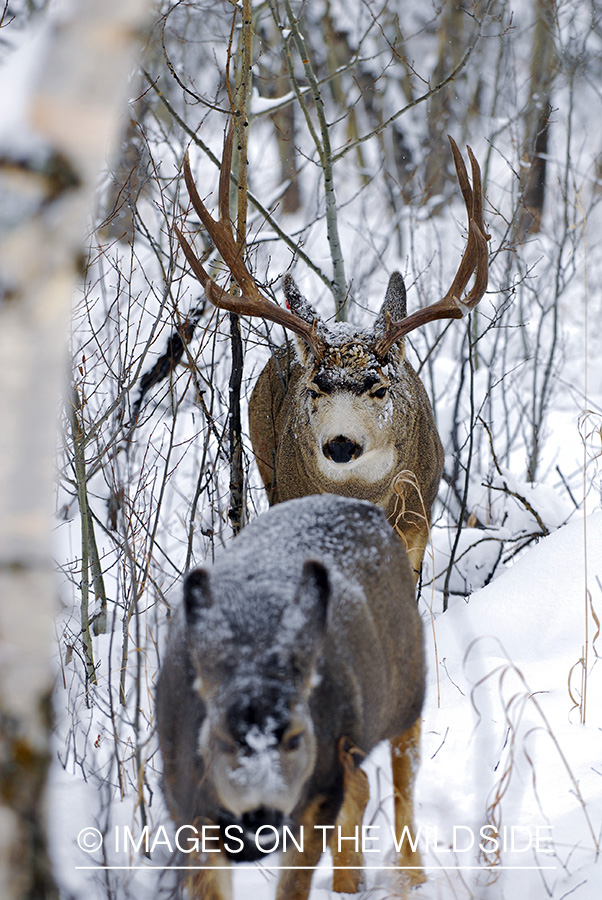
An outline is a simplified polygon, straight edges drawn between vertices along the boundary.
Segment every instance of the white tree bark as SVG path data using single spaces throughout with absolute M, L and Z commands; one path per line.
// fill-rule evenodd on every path
M 0 243 L 0 516 L 0 894 L 1 898 L 50 897 L 54 892 L 46 861 L 43 828 L 43 790 L 48 760 L 48 707 L 53 678 L 51 641 L 55 591 L 51 553 L 51 512 L 57 416 L 64 374 L 67 324 L 77 274 L 76 263 L 85 241 L 96 179 L 118 135 L 127 97 L 128 80 L 152 4 L 150 0 L 79 0 L 61 8 L 61 18 L 40 42 L 46 54 L 37 78 L 19 134 L 3 135 L 0 165 L 0 221 L 5 227 Z

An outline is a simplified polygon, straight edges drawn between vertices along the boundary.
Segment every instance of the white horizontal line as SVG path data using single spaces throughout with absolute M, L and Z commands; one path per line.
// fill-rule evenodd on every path
M 556 870 L 558 866 L 438 866 L 429 864 L 420 866 L 334 866 L 328 867 L 334 870 L 354 870 L 360 868 L 364 871 L 372 870 L 377 871 L 436 870 L 483 871 L 519 870 Z M 240 864 L 233 866 L 155 866 L 151 865 L 135 866 L 104 866 L 100 865 L 86 866 L 76 866 L 75 870 L 119 870 L 168 871 L 173 870 L 196 871 L 209 871 L 217 869 L 238 869 Z M 256 866 L 259 870 L 280 871 L 290 871 L 313 870 L 319 867 L 311 866 L 275 866 L 263 863 Z

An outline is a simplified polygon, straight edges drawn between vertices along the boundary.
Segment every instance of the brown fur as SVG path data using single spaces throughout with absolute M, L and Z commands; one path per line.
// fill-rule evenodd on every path
M 287 273 L 283 279 L 287 310 L 263 294 L 246 264 L 239 237 L 235 239 L 229 215 L 234 126 L 232 121 L 225 137 L 219 188 L 219 220 L 214 218 L 200 198 L 186 155 L 183 173 L 192 205 L 240 288 L 240 297 L 230 294 L 210 277 L 186 238 L 176 226 L 175 233 L 190 266 L 212 304 L 244 316 L 261 317 L 282 325 L 297 336 L 300 371 L 291 366 L 288 349 L 272 358 L 259 378 L 250 405 L 250 428 L 255 451 L 271 504 L 309 494 L 330 492 L 367 499 L 382 507 L 406 545 L 417 578 L 428 536 L 431 508 L 442 472 L 443 454 L 429 402 L 418 377 L 405 358 L 403 342 L 406 335 L 430 321 L 460 318 L 476 306 L 486 292 L 488 277 L 488 236 L 483 219 L 483 199 L 480 167 L 471 149 L 467 147 L 473 185 L 456 142 L 449 136 L 453 159 L 468 218 L 468 241 L 451 285 L 442 298 L 406 316 L 406 291 L 400 272 L 391 274 L 385 300 L 372 330 L 360 331 L 340 322 L 330 325 L 321 320 Z M 392 428 L 373 389 L 376 384 L 393 398 Z M 320 429 L 320 415 L 337 399 L 340 415 L 330 417 L 333 430 Z M 378 430 L 390 432 L 378 453 Z M 345 417 L 349 417 L 352 433 L 346 431 Z M 464 294 L 474 272 L 473 288 Z M 282 363 L 291 376 L 282 378 Z
M 284 282 L 288 311 L 264 296 L 246 266 L 228 218 L 231 164 L 234 132 L 232 125 L 225 140 L 220 185 L 220 219 L 216 222 L 198 196 L 187 158 L 183 167 L 191 202 L 241 289 L 241 297 L 233 297 L 210 278 L 183 234 L 174 229 L 188 262 L 213 305 L 244 315 L 264 317 L 289 329 L 298 337 L 298 358 L 287 345 L 271 358 L 257 381 L 249 406 L 251 441 L 271 505 L 309 495 L 331 493 L 369 500 L 381 507 L 405 545 L 416 583 L 428 538 L 431 510 L 443 469 L 443 452 L 426 392 L 404 354 L 403 337 L 429 321 L 460 317 L 476 306 L 487 288 L 487 235 L 484 229 L 480 169 L 469 147 L 472 176 L 472 190 L 460 151 L 450 137 L 455 165 L 468 216 L 468 242 L 451 287 L 442 299 L 406 318 L 405 291 L 401 275 L 393 272 L 385 301 L 372 331 L 363 332 L 322 323 L 287 275 Z M 337 744 L 343 797 L 333 801 L 333 790 L 315 793 L 296 821 L 312 826 L 329 819 L 333 802 L 338 803 L 338 821 L 345 830 L 361 822 L 367 798 L 367 784 L 344 737 Z M 413 774 L 418 761 L 419 723 L 417 711 L 412 727 L 408 722 L 387 735 L 392 744 L 396 831 L 411 822 Z M 284 872 L 278 887 L 277 900 L 306 900 L 312 871 Z M 357 891 L 360 861 L 355 853 L 340 854 L 336 847 L 335 860 L 350 860 L 351 870 L 335 872 L 335 890 Z M 318 839 L 307 846 L 301 860 L 291 853 L 286 863 L 316 866 L 322 851 Z M 401 852 L 401 865 L 419 865 L 419 856 Z M 407 600 L 414 599 L 395 584 L 392 596 Z M 462 299 L 472 273 L 477 271 L 472 290 Z M 392 627 L 399 614 L 397 610 L 387 618 Z M 415 640 L 411 651 L 423 652 Z M 191 783 L 184 778 L 184 797 Z M 421 872 L 410 880 L 421 881 Z
M 380 481 L 368 483 L 357 478 L 339 484 L 326 479 L 315 464 L 315 455 L 322 451 L 312 440 L 307 419 L 308 414 L 303 396 L 314 375 L 314 370 L 301 364 L 291 344 L 286 344 L 272 356 L 259 376 L 249 404 L 249 429 L 257 464 L 271 505 L 313 493 L 336 493 L 369 500 L 383 508 L 390 522 L 404 541 L 416 578 L 419 572 L 429 532 L 431 507 L 435 499 L 443 467 L 443 451 L 426 391 L 412 367 L 402 354 L 396 367 L 400 375 L 398 383 L 391 377 L 395 431 L 395 471 Z
M 234 861 L 258 859 L 252 838 L 261 822 L 286 822 L 305 828 L 303 850 L 289 844 L 281 864 L 296 867 L 281 874 L 277 900 L 306 900 L 313 872 L 323 852 L 323 826 L 336 829 L 325 838 L 354 835 L 360 830 L 368 795 L 367 778 L 358 765 L 381 741 L 390 740 L 396 748 L 419 719 L 424 693 L 424 660 L 422 623 L 415 604 L 411 569 L 405 550 L 390 528 L 382 511 L 372 504 L 331 494 L 298 499 L 276 506 L 242 531 L 210 568 L 194 570 L 186 578 L 183 603 L 174 613 L 157 688 L 157 729 L 164 768 L 163 789 L 169 811 L 176 824 L 237 824 L 246 835 L 245 856 L 232 855 Z M 202 900 L 230 900 L 231 873 L 225 866 L 226 843 L 222 853 L 208 854 L 208 869 L 189 880 L 190 896 Z M 356 891 L 361 880 L 362 857 L 349 841 L 334 845 L 334 890 Z M 415 745 L 408 739 L 408 764 L 394 769 L 398 827 L 411 827 Z
M 356 893 L 362 881 L 362 868 L 363 860 L 361 852 L 357 852 L 352 841 L 339 841 L 339 835 L 345 838 L 354 837 L 356 826 L 361 826 L 369 797 L 368 779 L 365 773 L 359 766 L 363 756 L 359 749 L 349 745 L 349 741 L 343 739 L 339 744 L 339 757 L 344 773 L 344 801 L 338 816 L 337 823 L 331 842 L 331 850 L 333 858 L 333 890 L 340 893 Z

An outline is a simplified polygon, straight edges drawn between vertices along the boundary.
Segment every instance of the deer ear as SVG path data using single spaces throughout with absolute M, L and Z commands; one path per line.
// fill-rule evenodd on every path
M 291 275 L 287 273 L 284 277 L 283 282 L 283 288 L 288 309 L 312 327 L 315 323 L 316 327 L 321 324 L 321 319 L 313 307 L 301 293 L 294 280 Z M 307 343 L 302 337 L 296 336 L 298 348 L 303 362 L 305 362 L 308 352 L 311 352 Z
M 404 281 L 402 275 L 398 272 L 393 272 L 390 277 L 385 297 L 381 309 L 377 318 L 375 327 L 382 329 L 386 326 L 387 312 L 391 321 L 395 322 L 405 318 L 407 314 L 406 303 L 406 291 Z
M 402 275 L 398 272 L 393 272 L 390 277 L 385 297 L 374 326 L 374 333 L 377 338 L 383 334 L 387 326 L 388 322 L 396 322 L 405 318 L 407 314 L 406 299 L 406 291 L 404 281 Z M 403 338 L 394 345 L 393 352 L 397 351 L 401 357 L 404 353 L 404 347 Z
M 316 320 L 320 321 L 318 314 L 313 307 L 301 293 L 293 278 L 290 274 L 285 274 L 283 281 L 283 287 L 287 305 L 290 310 L 310 325 Z
M 205 569 L 199 568 L 190 572 L 186 578 L 184 584 L 184 605 L 187 621 L 190 626 L 197 624 L 202 610 L 208 610 L 213 604 L 213 598 L 210 587 L 209 580 L 209 572 Z
M 303 567 L 300 581 L 295 598 L 296 605 L 302 609 L 304 621 L 303 629 L 303 641 L 309 639 L 313 641 L 319 640 L 325 632 L 331 591 L 329 575 L 325 566 L 320 562 L 313 560 L 306 560 Z

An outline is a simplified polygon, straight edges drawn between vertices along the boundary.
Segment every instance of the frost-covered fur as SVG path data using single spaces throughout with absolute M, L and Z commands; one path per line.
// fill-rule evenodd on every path
M 405 292 L 401 275 L 393 273 L 384 303 L 372 329 L 363 330 L 344 323 L 324 324 L 290 278 L 285 279 L 285 290 L 289 306 L 302 318 L 314 324 L 324 350 L 318 358 L 300 337 L 295 351 L 290 344 L 275 352 L 260 375 L 249 403 L 250 434 L 257 461 L 271 504 L 315 493 L 333 493 L 370 500 L 383 508 L 404 540 L 415 572 L 419 571 L 430 525 L 430 514 L 443 468 L 443 453 L 428 397 L 418 376 L 405 357 L 402 341 L 392 347 L 383 361 L 374 352 L 389 317 L 395 321 L 405 317 Z
M 422 629 L 414 598 L 412 574 L 405 551 L 381 511 L 370 503 L 327 494 L 281 503 L 243 530 L 210 568 L 193 570 L 185 581 L 183 603 L 175 610 L 157 692 L 157 724 L 164 767 L 163 788 L 171 814 L 177 825 L 198 823 L 238 824 L 245 846 L 232 855 L 233 860 L 261 857 L 254 839 L 259 826 L 334 825 L 352 775 L 344 776 L 343 744 L 366 754 L 380 741 L 400 735 L 416 722 L 422 706 L 424 685 Z M 281 887 L 279 897 L 305 897 L 304 877 Z M 322 846 L 308 849 L 295 865 L 316 865 Z M 223 896 L 213 884 L 211 896 Z

